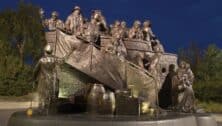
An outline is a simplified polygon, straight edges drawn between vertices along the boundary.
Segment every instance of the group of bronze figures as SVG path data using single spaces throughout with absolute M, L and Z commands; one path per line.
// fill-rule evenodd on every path
M 134 39 L 147 41 L 149 45 L 153 47 L 158 46 L 161 50 L 161 52 L 164 52 L 164 49 L 162 45 L 155 35 L 153 33 L 151 28 L 151 24 L 150 20 L 147 20 L 143 22 L 143 27 L 139 20 L 134 21 L 132 28 L 127 28 L 127 25 L 125 21 L 118 21 L 118 20 L 113 24 L 108 26 L 106 22 L 106 20 L 101 11 L 102 10 L 96 10 L 92 11 L 91 18 L 90 20 L 87 19 L 83 17 L 80 7 L 76 6 L 75 6 L 72 11 L 72 12 L 68 17 L 65 22 L 65 23 L 61 20 L 59 18 L 58 12 L 54 11 L 51 15 L 51 18 L 43 20 L 43 25 L 48 28 L 48 30 L 52 31 L 58 29 L 65 31 L 66 33 L 78 36 L 83 36 L 87 41 L 91 42 L 95 42 L 97 41 L 99 36 L 103 35 L 107 36 L 111 36 L 113 40 L 110 49 L 111 50 L 118 55 L 120 55 L 124 57 L 126 57 L 127 53 L 126 48 L 121 40 L 126 39 Z M 44 18 L 44 13 L 45 12 L 41 11 L 42 18 Z M 150 49 L 154 51 L 156 50 L 152 49 Z
M 170 66 L 168 75 L 167 75 L 162 87 L 159 93 L 159 96 L 160 106 L 164 108 L 172 108 L 172 109 L 184 112 L 195 112 L 196 109 L 195 104 L 195 99 L 194 92 L 192 87 L 194 80 L 194 75 L 190 67 L 189 63 L 188 63 L 184 61 L 180 61 L 178 69 L 175 72 L 175 66 L 172 65 Z
M 151 50 L 154 54 L 150 59 L 150 61 L 142 64 L 137 62 L 136 64 L 143 68 L 147 68 L 154 76 L 159 76 L 157 68 L 158 63 L 160 55 L 164 53 L 164 49 L 161 43 L 153 33 L 151 27 L 151 22 L 148 20 L 144 22 L 142 27 L 140 21 L 135 21 L 132 28 L 128 29 L 125 21 L 117 21 L 112 25 L 108 26 L 106 22 L 105 18 L 100 10 L 93 10 L 90 21 L 83 17 L 80 7 L 75 6 L 72 12 L 68 17 L 64 24 L 58 17 L 58 13 L 54 11 L 49 19 L 44 19 L 44 13 L 41 9 L 40 13 L 43 19 L 43 26 L 47 28 L 50 32 L 58 29 L 72 35 L 78 36 L 89 42 L 96 43 L 98 39 L 101 35 L 111 36 L 112 40 L 112 45 L 109 50 L 111 53 L 115 53 L 117 56 L 125 58 L 127 54 L 126 48 L 123 42 L 123 39 L 132 39 L 143 40 L 150 44 Z M 159 94 L 164 97 L 160 98 L 160 102 L 168 100 L 162 107 L 171 107 L 177 110 L 180 110 L 184 112 L 193 112 L 195 108 L 194 103 L 194 94 L 192 86 L 194 80 L 194 76 L 192 72 L 188 63 L 182 61 L 179 63 L 179 67 L 176 71 L 173 65 L 165 80 L 166 84 L 163 84 Z M 51 46 L 47 45 L 45 48 L 45 54 L 39 61 L 35 68 L 34 77 L 38 80 L 39 106 L 40 110 L 44 111 L 48 111 L 52 103 L 58 99 L 59 85 L 59 81 L 57 77 L 56 70 L 56 64 L 64 62 L 62 60 L 52 55 L 53 49 Z

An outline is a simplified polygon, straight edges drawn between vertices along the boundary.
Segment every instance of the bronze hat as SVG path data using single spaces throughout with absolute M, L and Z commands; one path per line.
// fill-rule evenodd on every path
M 78 6 L 75 6 L 72 11 L 72 12 L 76 10 L 80 10 L 79 11 L 82 9 Z
M 149 20 L 145 20 L 143 24 L 145 26 L 151 26 L 151 21 Z
M 54 11 L 50 14 L 53 16 L 58 16 L 58 12 L 56 11 Z

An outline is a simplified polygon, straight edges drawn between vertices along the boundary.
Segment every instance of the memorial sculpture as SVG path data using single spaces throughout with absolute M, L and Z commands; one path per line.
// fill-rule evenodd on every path
M 109 34 L 109 32 L 105 18 L 100 10 L 95 10 L 92 12 L 91 19 L 89 22 L 85 20 L 80 11 L 80 7 L 76 6 L 70 16 L 69 15 L 66 22 L 64 28 L 58 28 L 55 32 L 57 36 L 53 46 L 54 51 L 53 55 L 59 58 L 65 59 L 65 63 L 68 64 L 84 73 L 97 80 L 106 87 L 108 87 L 115 92 L 115 91 L 120 90 L 124 90 L 129 88 L 132 92 L 129 96 L 131 95 L 139 100 L 144 103 L 148 103 L 153 108 L 158 108 L 158 93 L 162 86 L 162 82 L 166 78 L 162 77 L 161 68 L 161 58 L 164 54 L 163 48 L 159 41 L 153 33 L 151 28 L 151 24 L 149 20 L 143 22 L 143 28 L 141 28 L 141 23 L 137 19 L 134 23 L 132 28 L 128 30 L 126 26 L 126 22 L 115 21 L 114 26 L 113 24 Z M 150 75 L 147 79 L 153 81 L 148 83 L 141 77 L 141 70 Z M 133 67 L 130 69 L 137 69 L 138 75 L 132 73 L 128 78 L 127 67 Z M 130 76 L 137 76 L 141 82 L 135 82 L 133 83 L 128 81 Z M 105 48 L 109 48 L 109 52 L 103 52 L 100 48 Z M 133 47 L 136 49 L 131 50 L 129 46 L 132 41 Z M 140 44 L 146 45 L 146 48 L 138 46 Z M 144 64 L 143 60 L 147 60 L 147 64 Z M 100 44 L 97 43 L 101 42 L 103 46 L 100 47 Z M 172 63 L 176 65 L 176 59 Z M 132 66 L 126 65 L 126 63 L 134 65 Z M 48 24 L 48 30 L 51 30 Z M 143 84 L 144 88 L 140 89 Z M 142 75 L 143 77 L 148 76 L 146 75 Z M 187 100 L 181 100 L 184 102 Z M 134 81 L 133 79 L 129 81 Z M 146 69 L 143 68 L 146 66 Z M 142 84 L 135 84 L 140 83 Z
M 189 64 L 181 60 L 178 67 L 177 63 L 177 55 L 165 52 L 162 44 L 154 34 L 151 28 L 151 22 L 148 20 L 144 21 L 142 29 L 140 21 L 136 20 L 133 24 L 132 28 L 127 28 L 125 21 L 117 21 L 112 25 L 108 26 L 105 18 L 100 10 L 94 10 L 89 21 L 83 17 L 79 6 L 75 6 L 72 12 L 68 17 L 64 25 L 59 18 L 57 12 L 52 12 L 52 18 L 48 19 L 44 19 L 44 10 L 40 9 L 40 15 L 43 21 L 43 25 L 46 29 L 45 33 L 47 42 L 44 54 L 35 67 L 33 79 L 37 81 L 39 101 L 38 113 L 33 112 L 28 108 L 29 118 L 24 118 L 24 114 L 16 113 L 10 117 L 9 126 L 38 125 L 80 125 L 84 126 L 93 125 L 115 125 L 119 126 L 126 125 L 148 125 L 156 125 L 160 124 L 167 125 L 181 125 L 200 126 L 205 125 L 216 126 L 215 122 L 210 116 L 202 115 L 186 115 L 183 113 L 196 113 L 196 108 L 194 102 L 195 98 L 192 86 L 194 80 L 194 76 Z M 64 113 L 69 113 L 69 116 L 65 116 Z M 93 115 L 88 118 L 88 114 Z M 99 116 L 101 115 L 109 115 L 107 116 Z M 90 120 L 91 122 L 86 124 Z

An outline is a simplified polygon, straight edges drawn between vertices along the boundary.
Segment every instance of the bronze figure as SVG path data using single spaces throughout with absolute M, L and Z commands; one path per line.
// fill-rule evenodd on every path
M 174 105 L 177 109 L 182 111 L 185 112 L 194 112 L 195 110 L 195 106 L 194 102 L 195 98 L 194 93 L 192 86 L 193 80 L 194 82 L 194 77 L 193 73 L 190 68 L 189 64 L 184 61 L 181 61 L 178 68 L 176 76 L 173 79 L 173 93 L 174 93 L 173 97 L 173 101 Z
M 136 20 L 133 25 L 133 26 L 129 31 L 129 35 L 128 35 L 130 39 L 136 39 L 143 40 L 143 34 L 141 28 L 141 22 L 138 20 Z
M 152 41 L 154 37 L 155 39 L 155 36 L 153 32 L 152 33 L 151 25 L 151 21 L 150 20 L 146 20 L 145 22 L 144 20 L 143 26 L 143 30 L 142 28 L 143 34 L 144 39 L 143 37 L 143 39 L 147 41 L 151 42 L 151 39 Z
M 124 35 L 123 37 L 124 32 L 121 26 L 121 23 L 118 21 L 116 21 L 111 31 L 112 37 L 113 53 L 114 53 L 121 58 L 125 58 L 127 55 L 126 47 L 125 46 L 123 42 Z
M 68 17 L 65 23 L 66 30 L 71 33 L 74 34 L 79 34 L 81 30 L 80 30 L 83 24 L 83 17 L 81 13 L 81 10 L 79 6 L 75 6 L 72 12 Z
M 128 31 L 129 33 L 127 26 L 126 27 L 126 23 L 127 22 L 123 21 L 121 23 L 121 27 L 120 31 L 121 29 L 122 38 L 128 38 Z
M 64 28 L 64 23 L 59 19 L 58 18 L 59 14 L 58 16 L 58 12 L 54 11 L 53 11 L 51 15 L 51 18 L 50 19 L 46 19 L 43 23 L 45 23 L 43 25 L 47 27 L 50 31 L 53 31 L 57 29 L 57 28 L 62 29 Z
M 60 60 L 52 55 L 52 48 L 50 45 L 46 45 L 45 49 L 45 53 L 43 57 L 39 60 L 34 69 L 34 79 L 36 80 L 38 85 L 37 89 L 39 101 L 39 108 L 40 112 L 47 114 L 48 114 L 50 107 L 52 107 L 51 105 L 57 100 L 59 91 L 58 79 L 57 77 L 56 64 L 61 62 L 63 60 Z
M 108 30 L 108 29 L 105 17 L 103 16 L 101 10 L 95 10 L 92 12 L 91 19 L 94 19 L 96 22 L 96 24 L 98 28 L 100 33 L 103 34 L 107 34 Z

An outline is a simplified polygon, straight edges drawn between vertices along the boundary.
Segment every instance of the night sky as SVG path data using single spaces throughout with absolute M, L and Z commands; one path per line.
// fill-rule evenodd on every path
M 70 13 L 73 7 L 76 5 L 80 6 L 85 17 L 89 17 L 91 10 L 96 9 L 101 9 L 103 12 L 103 14 L 106 18 L 108 23 L 113 23 L 115 19 L 128 21 L 127 22 L 130 27 L 134 20 L 138 19 L 142 21 L 148 19 L 152 21 L 153 31 L 158 37 L 161 41 L 165 47 L 167 52 L 176 52 L 180 48 L 187 47 L 191 42 L 195 42 L 202 48 L 206 48 L 208 44 L 213 43 L 222 48 L 222 0 L 23 0 L 29 3 L 32 3 L 41 7 L 46 11 L 46 16 L 49 17 L 50 13 L 55 10 L 59 12 L 61 18 L 65 20 Z M 17 4 L 19 0 L 1 0 L 0 5 L 0 10 L 7 8 L 16 8 Z

